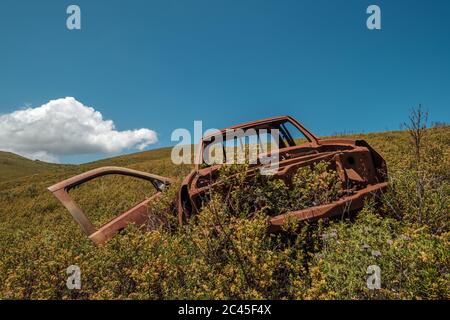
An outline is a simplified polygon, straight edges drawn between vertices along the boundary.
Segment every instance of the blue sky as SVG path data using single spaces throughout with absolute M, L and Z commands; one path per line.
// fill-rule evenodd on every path
M 169 138 L 175 128 L 192 128 L 194 120 L 203 120 L 205 128 L 220 128 L 254 119 L 287 114 L 294 116 L 319 136 L 345 131 L 366 132 L 398 129 L 400 124 L 407 118 L 408 109 L 420 103 L 430 111 L 430 121 L 450 121 L 450 1 L 368 1 L 356 0 L 334 1 L 329 0 L 301 1 L 230 0 L 126 1 L 42 1 L 2 0 L 0 4 L 0 114 L 7 114 L 27 106 L 38 107 L 54 99 L 70 97 L 102 113 L 103 118 L 113 120 L 118 131 L 147 127 L 158 134 L 158 142 L 150 145 L 149 149 L 175 144 Z M 66 27 L 66 9 L 72 3 L 81 7 L 82 29 L 69 31 Z M 382 29 L 370 31 L 366 27 L 366 9 L 372 3 L 381 7 Z M 86 155 L 75 154 L 59 157 L 62 162 L 83 162 L 106 156 L 97 153 Z M 126 148 L 120 152 L 132 152 Z

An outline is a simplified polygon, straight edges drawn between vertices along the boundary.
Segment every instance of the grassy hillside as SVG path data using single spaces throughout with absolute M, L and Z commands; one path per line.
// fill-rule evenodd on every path
M 28 176 L 45 172 L 50 172 L 54 170 L 64 169 L 68 165 L 64 166 L 38 161 L 34 161 L 9 152 L 0 151 L 0 183 L 6 181 L 15 179 L 21 177 Z
M 324 298 L 395 298 L 449 298 L 449 216 L 450 126 L 427 130 L 420 171 L 415 167 L 409 135 L 405 131 L 352 135 L 366 140 L 386 158 L 393 187 L 377 208 L 369 204 L 355 222 L 341 221 L 321 226 L 303 226 L 303 232 L 293 240 L 273 238 L 264 233 L 264 219 L 240 220 L 212 233 L 211 222 L 218 217 L 214 207 L 207 208 L 192 225 L 144 233 L 131 227 L 103 247 L 97 248 L 84 236 L 67 211 L 45 188 L 59 181 L 92 168 L 109 165 L 122 166 L 180 179 L 190 170 L 190 166 L 175 166 L 170 160 L 170 148 L 161 149 L 112 158 L 81 165 L 63 166 L 32 161 L 7 153 L 0 154 L 0 298 L 43 298 L 64 299 L 139 298 L 151 299 L 172 298 L 285 298 L 291 299 Z M 98 179 L 74 190 L 73 195 L 95 224 L 99 225 L 153 193 L 152 187 L 147 183 L 131 178 L 111 176 Z M 381 290 L 368 290 L 365 281 L 367 265 L 381 265 L 383 281 Z M 66 285 L 66 268 L 74 264 L 80 266 L 82 273 L 82 290 L 67 290 Z M 167 212 L 169 193 L 154 209 Z M 425 197 L 417 198 L 417 182 L 424 180 Z M 423 214 L 417 219 L 418 206 Z

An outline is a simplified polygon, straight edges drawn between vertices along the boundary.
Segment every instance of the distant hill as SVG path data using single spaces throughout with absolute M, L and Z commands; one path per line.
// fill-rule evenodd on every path
M 171 148 L 163 148 L 159 149 L 124 155 L 78 165 L 59 164 L 49 163 L 37 160 L 31 160 L 16 154 L 9 152 L 0 151 L 0 183 L 38 174 L 61 172 L 66 172 L 70 173 L 80 171 L 88 170 L 95 167 L 111 165 L 120 166 L 127 166 L 164 159 L 170 161 Z
M 56 169 L 67 167 L 69 165 L 65 165 L 53 164 L 44 162 L 36 160 L 31 160 L 15 154 L 8 152 L 0 151 L 0 182 L 12 180 L 22 177 L 41 173 L 45 173 L 50 172 Z
M 82 167 L 88 169 L 91 167 L 108 166 L 112 165 L 115 166 L 126 166 L 135 165 L 140 163 L 151 162 L 161 160 L 165 160 L 170 161 L 172 147 L 166 147 L 164 148 L 156 149 L 135 153 L 127 154 L 110 158 L 103 159 L 87 163 L 80 165 Z

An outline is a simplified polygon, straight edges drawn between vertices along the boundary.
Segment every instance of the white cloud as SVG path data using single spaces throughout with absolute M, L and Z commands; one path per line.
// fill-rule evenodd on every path
M 101 113 L 90 107 L 85 106 L 72 97 L 68 97 L 50 101 L 39 107 L 15 111 L 8 114 L 0 115 L 0 150 L 13 152 L 32 159 L 37 159 L 45 161 L 56 162 L 59 156 L 104 153 L 115 153 L 127 149 L 135 148 L 142 150 L 151 144 L 157 142 L 156 132 L 148 129 L 141 129 L 122 131 L 117 131 L 112 120 L 104 120 Z

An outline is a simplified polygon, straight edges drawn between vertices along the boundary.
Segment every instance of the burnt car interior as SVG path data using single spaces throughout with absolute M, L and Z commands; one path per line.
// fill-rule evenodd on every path
M 230 153 L 229 150 L 235 151 L 240 150 L 248 155 L 249 150 L 252 145 L 258 146 L 261 151 L 258 155 L 263 156 L 275 153 L 290 147 L 297 147 L 295 155 L 303 155 L 320 152 L 312 146 L 318 146 L 317 139 L 310 133 L 306 135 L 289 119 L 278 120 L 253 126 L 246 128 L 245 127 L 239 128 L 243 131 L 232 131 L 232 134 L 226 135 L 230 132 L 221 132 L 217 135 L 209 136 L 203 139 L 201 154 L 203 158 L 201 162 L 201 167 L 208 167 L 211 165 L 209 157 L 212 156 L 205 151 L 212 149 L 216 151 L 219 150 L 224 154 L 218 158 L 222 158 L 225 163 L 236 159 L 228 159 Z M 279 154 L 281 158 L 284 159 L 289 156 L 289 152 Z M 213 148 L 214 144 L 220 144 L 220 147 Z

